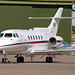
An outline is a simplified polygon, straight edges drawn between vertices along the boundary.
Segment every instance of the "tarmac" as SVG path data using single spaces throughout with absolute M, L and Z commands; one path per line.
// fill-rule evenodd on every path
M 52 63 L 46 63 L 45 61 L 45 57 L 47 56 L 45 56 L 41 59 L 40 60 L 41 56 L 35 56 L 32 62 L 30 61 L 30 57 L 25 57 L 25 62 L 23 63 L 16 63 L 16 59 L 13 57 L 16 55 L 8 55 L 7 58 L 12 62 L 8 63 L 2 63 L 0 62 L 0 75 L 75 75 L 75 56 L 61 55 L 56 55 L 56 58 L 54 58 L 54 62 Z M 0 55 L 0 60 L 2 59 L 3 55 Z

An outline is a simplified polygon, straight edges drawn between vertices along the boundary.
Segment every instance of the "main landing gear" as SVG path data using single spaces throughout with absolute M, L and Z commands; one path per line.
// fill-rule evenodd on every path
M 51 57 L 46 57 L 46 63 L 53 63 L 53 58 Z
M 16 59 L 17 63 L 24 63 L 24 57 L 18 54 L 18 55 L 14 57 L 18 58 Z

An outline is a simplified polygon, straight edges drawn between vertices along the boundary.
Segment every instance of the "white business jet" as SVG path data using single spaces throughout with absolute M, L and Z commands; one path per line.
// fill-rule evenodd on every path
M 53 62 L 53 58 L 50 56 L 53 55 L 55 53 L 59 52 L 63 52 L 74 51 L 75 49 L 71 48 L 61 49 L 58 48 L 63 44 L 64 41 L 62 37 L 58 36 L 56 36 L 60 20 L 61 19 L 75 19 L 75 17 L 61 17 L 63 10 L 63 8 L 59 8 L 57 12 L 54 17 L 29 17 L 29 19 L 52 19 L 52 21 L 48 27 L 46 28 L 36 28 L 27 30 L 15 29 L 6 30 L 1 32 L 0 37 L 0 52 L 3 53 L 4 57 L 3 59 L 2 57 L 2 62 L 5 63 L 6 63 L 8 59 L 6 57 L 7 53 L 15 53 L 18 55 L 14 56 L 17 58 L 17 62 L 20 63 L 24 62 L 24 57 L 21 55 L 29 56 L 31 57 L 31 61 L 32 59 L 35 55 L 49 55 L 49 57 L 46 57 L 46 62 L 50 62 L 51 63 Z

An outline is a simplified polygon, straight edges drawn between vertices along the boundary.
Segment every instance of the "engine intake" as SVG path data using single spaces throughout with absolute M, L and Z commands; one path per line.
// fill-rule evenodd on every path
M 56 39 L 53 37 L 49 39 L 49 41 L 51 45 L 55 45 L 56 43 Z
M 59 36 L 53 36 L 55 37 L 51 37 L 49 40 L 50 45 L 53 46 L 60 46 L 63 42 L 63 38 Z

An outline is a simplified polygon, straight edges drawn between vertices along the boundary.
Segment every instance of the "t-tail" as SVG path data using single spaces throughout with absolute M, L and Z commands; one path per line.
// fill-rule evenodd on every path
M 59 24 L 60 20 L 63 19 L 75 19 L 75 17 L 61 17 L 63 10 L 63 8 L 61 6 L 56 13 L 54 17 L 29 17 L 29 19 L 52 19 L 51 23 L 50 24 L 47 28 L 48 28 L 48 34 L 51 36 L 56 36 Z
M 60 19 L 58 19 L 59 17 L 61 17 L 63 11 L 63 8 L 59 8 L 54 17 L 52 18 L 52 20 L 49 26 L 48 25 L 49 33 L 51 36 L 56 36 L 60 20 Z M 57 18 L 57 19 L 56 19 Z

